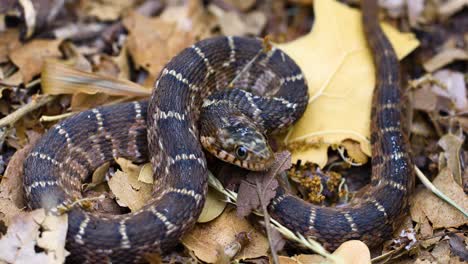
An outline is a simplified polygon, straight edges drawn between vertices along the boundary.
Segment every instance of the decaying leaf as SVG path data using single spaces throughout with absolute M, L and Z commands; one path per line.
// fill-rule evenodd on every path
M 316 163 L 322 167 L 326 164 L 328 147 L 332 145 L 339 145 L 344 139 L 352 139 L 360 143 L 362 152 L 369 156 L 370 152 L 369 134 L 370 122 L 371 97 L 375 82 L 374 71 L 371 54 L 367 47 L 361 24 L 361 15 L 359 11 L 351 8 L 332 0 L 314 1 L 314 9 L 316 17 L 312 31 L 307 35 L 289 43 L 278 46 L 294 59 L 303 70 L 309 86 L 309 104 L 304 115 L 293 128 L 285 139 L 286 145 L 294 144 L 303 146 L 313 142 L 321 142 L 320 147 L 310 148 L 305 150 L 293 151 L 293 163 L 299 159 Z M 393 45 L 400 60 L 416 47 L 418 43 L 413 34 L 403 34 L 384 24 L 383 28 Z
M 424 67 L 427 72 L 432 72 L 451 63 L 456 60 L 468 60 L 468 52 L 462 49 L 452 48 L 448 49 L 445 49 L 441 52 L 437 54 L 432 58 L 423 64 Z
M 0 219 L 8 226 L 10 225 L 11 219 L 21 211 L 25 206 L 23 195 L 22 181 L 23 173 L 23 162 L 38 139 L 40 135 L 35 132 L 28 133 L 29 143 L 15 153 L 10 160 L 0 183 Z
M 44 63 L 47 58 L 58 58 L 62 55 L 59 49 L 59 45 L 63 42 L 59 39 L 55 40 L 49 40 L 35 39 L 16 49 L 10 53 L 10 58 L 16 66 L 17 65 L 23 77 L 24 83 L 29 83 L 34 76 L 38 75 L 41 71 Z
M 252 210 L 259 209 L 262 201 L 267 205 L 273 197 L 274 198 L 278 186 L 278 182 L 275 178 L 276 174 L 280 173 L 291 167 L 291 157 L 289 152 L 283 151 L 275 154 L 275 162 L 269 170 L 265 172 L 252 172 L 247 175 L 245 180 L 242 181 L 239 188 L 237 206 L 237 212 L 239 216 L 246 216 L 252 212 Z M 260 189 L 263 193 L 258 193 L 257 184 L 261 184 Z
M 177 24 L 177 29 L 184 31 L 190 31 L 192 36 L 197 39 L 203 39 L 212 36 L 212 31 L 214 27 L 218 26 L 218 22 L 215 16 L 211 15 L 205 8 L 203 1 L 199 0 L 189 0 L 186 5 L 180 6 L 170 6 L 162 13 L 160 17 L 165 21 L 175 23 Z
M 332 254 L 337 257 L 338 257 L 343 264 L 364 264 L 371 263 L 370 253 L 369 249 L 363 242 L 356 240 L 352 240 L 344 243 Z M 334 263 L 334 262 L 322 256 L 314 254 L 315 255 L 308 255 L 303 254 L 290 257 L 286 257 L 280 256 L 280 264 L 314 264 L 319 263 L 330 264 Z
M 118 170 L 114 175 L 109 181 L 108 183 L 111 190 L 116 197 L 118 203 L 122 206 L 129 207 L 131 211 L 136 211 L 140 209 L 150 200 L 152 193 L 152 185 L 137 180 L 140 173 L 141 167 L 133 164 L 129 161 L 122 158 L 119 158 L 116 160 L 122 169 L 122 171 Z
M 437 95 L 449 99 L 452 107 L 444 110 L 448 111 L 450 109 L 454 108 L 461 111 L 466 111 L 468 108 L 468 102 L 467 95 L 465 78 L 463 73 L 449 70 L 440 70 L 434 73 L 434 78 L 441 82 L 447 89 L 443 89 L 437 85 L 432 85 L 432 91 Z
M 256 11 L 243 15 L 239 14 L 238 12 L 232 11 L 227 12 L 218 7 L 214 5 L 210 5 L 210 11 L 215 14 L 218 18 L 222 33 L 225 35 L 237 35 L 241 36 L 250 35 L 259 35 L 263 29 L 266 23 L 266 16 L 261 12 Z
M 221 252 L 224 252 L 224 249 L 235 240 L 237 235 L 243 232 L 249 233 L 251 240 L 236 256 L 235 259 L 253 258 L 263 256 L 267 254 L 268 247 L 268 240 L 259 232 L 246 220 L 242 218 L 238 218 L 234 210 L 225 210 L 223 214 L 209 223 L 196 225 L 194 229 L 188 233 L 182 238 L 182 242 L 189 250 L 193 251 L 198 258 L 203 261 L 209 263 L 215 263 L 222 255 L 214 249 L 218 248 L 222 248 Z
M 418 189 L 412 199 L 412 205 L 410 210 L 413 221 L 420 222 L 427 216 L 434 229 L 441 228 L 457 227 L 468 224 L 468 219 L 460 212 L 440 199 L 427 189 Z M 461 187 L 454 181 L 452 174 L 449 168 L 444 168 L 434 180 L 433 183 L 438 189 L 453 200 L 466 211 L 468 210 L 468 198 Z
M 17 49 L 20 45 L 21 47 L 21 43 L 19 40 L 19 30 L 15 29 L 10 29 L 3 32 L 0 32 L 0 63 L 4 63 L 8 61 L 8 56 L 11 51 Z
M 449 133 L 440 138 L 437 144 L 445 150 L 443 154 L 445 158 L 448 167 L 451 171 L 453 173 L 453 177 L 456 183 L 462 186 L 462 167 L 460 158 L 463 142 L 464 144 L 464 138 L 463 134 L 459 135 L 459 136 Z
M 466 242 L 468 238 L 461 233 L 458 234 L 452 233 L 450 234 L 449 235 L 449 242 L 451 250 L 454 254 L 455 255 L 459 257 L 461 261 L 468 261 L 468 246 Z
M 129 16 L 122 21 L 129 32 L 127 43 L 129 53 L 132 57 L 135 64 L 138 68 L 142 68 L 149 72 L 150 76 L 146 83 L 152 85 L 165 64 L 174 56 L 184 48 L 192 44 L 195 40 L 189 31 L 182 31 L 176 27 L 176 23 L 168 22 L 160 18 L 148 18 L 133 11 Z
M 9 227 L 6 235 L 0 239 L 0 261 L 11 263 L 64 263 L 65 257 L 69 254 L 65 249 L 65 242 L 68 225 L 67 214 L 60 216 L 46 215 L 44 209 L 39 209 L 28 213 L 21 213 L 16 216 Z
M 81 8 L 90 16 L 95 17 L 103 21 L 115 20 L 121 16 L 124 12 L 124 11 L 128 9 L 134 5 L 136 1 L 134 0 L 103 0 L 99 1 L 84 1 Z

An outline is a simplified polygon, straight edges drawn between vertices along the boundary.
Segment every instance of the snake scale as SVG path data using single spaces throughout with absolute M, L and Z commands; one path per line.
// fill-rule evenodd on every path
M 207 165 L 202 145 L 217 157 L 251 170 L 263 170 L 267 168 L 272 155 L 263 135 L 291 124 L 301 116 L 308 102 L 307 85 L 299 67 L 283 52 L 275 48 L 265 49 L 260 40 L 236 37 L 217 37 L 201 41 L 182 51 L 167 64 L 158 78 L 150 101 L 133 102 L 97 108 L 79 113 L 59 123 L 48 131 L 35 146 L 24 163 L 24 188 L 29 208 L 45 208 L 54 212 L 58 205 L 68 205 L 82 196 L 82 182 L 89 178 L 91 173 L 102 164 L 117 157 L 124 157 L 138 163 L 151 160 L 155 182 L 152 199 L 141 210 L 123 215 L 103 215 L 75 206 L 68 211 L 67 249 L 72 253 L 66 261 L 80 263 L 127 263 L 144 262 L 145 252 L 165 252 L 177 244 L 182 234 L 193 226 L 201 211 L 207 190 Z M 413 182 L 411 162 L 408 152 L 408 144 L 402 129 L 398 61 L 392 48 L 377 23 L 377 7 L 375 1 L 365 0 L 364 5 L 364 26 L 370 46 L 375 55 L 377 70 L 377 86 L 373 99 L 371 137 L 372 151 L 372 176 L 370 191 L 346 207 L 334 208 L 322 208 L 308 204 L 280 189 L 269 206 L 271 215 L 292 230 L 316 239 L 332 250 L 348 239 L 360 239 L 372 246 L 387 239 L 408 205 L 408 198 Z M 260 91 L 264 96 L 256 95 L 253 91 Z M 229 135 L 237 136 L 236 140 L 229 139 Z

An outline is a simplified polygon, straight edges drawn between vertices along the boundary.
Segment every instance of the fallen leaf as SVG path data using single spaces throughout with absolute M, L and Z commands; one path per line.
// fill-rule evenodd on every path
M 449 263 L 450 261 L 450 248 L 449 244 L 447 240 L 442 240 L 440 243 L 436 244 L 434 248 L 431 253 L 431 254 L 437 262 L 435 263 Z
M 60 216 L 46 215 L 44 209 L 39 209 L 34 211 L 26 213 L 21 213 L 15 216 L 5 236 L 0 239 L 0 261 L 4 261 L 10 263 L 64 263 L 65 257 L 69 254 L 65 249 L 65 242 L 68 225 L 67 214 Z
M 138 176 L 138 180 L 145 183 L 149 184 L 153 184 L 154 183 L 152 167 L 151 163 L 147 163 L 142 166 Z
M 364 264 L 371 263 L 370 253 L 369 249 L 363 242 L 356 240 L 351 240 L 344 243 L 338 248 L 334 251 L 332 255 L 338 258 L 341 261 L 336 263 L 349 264 Z M 287 257 L 281 256 L 279 258 L 281 264 L 314 264 L 318 263 L 331 264 L 335 262 L 322 256 L 316 254 L 310 255 L 302 254 L 291 257 Z
M 197 221 L 199 223 L 204 223 L 209 222 L 221 215 L 225 208 L 227 204 L 225 195 L 211 188 L 209 188 L 205 203 L 202 211 Z
M 16 49 L 20 47 L 22 45 L 19 39 L 19 33 L 18 29 L 9 29 L 3 32 L 0 32 L 0 63 L 4 63 L 8 61 L 8 56 L 11 51 Z
M 436 95 L 447 98 L 453 103 L 456 109 L 461 111 L 468 110 L 468 101 L 467 97 L 465 77 L 463 73 L 449 70 L 441 70 L 434 73 L 433 77 L 441 82 L 448 89 L 443 89 L 437 85 L 432 85 L 432 90 Z
M 468 224 L 468 219 L 459 211 L 446 203 L 436 196 L 430 191 L 424 188 L 422 188 L 417 190 L 413 197 L 410 209 L 411 217 L 414 221 L 419 222 L 426 216 L 432 224 L 434 229 L 441 228 L 457 227 Z M 439 190 L 450 198 L 462 208 L 466 211 L 468 210 L 468 198 L 461 187 L 454 181 L 452 174 L 448 168 L 444 168 L 434 180 L 433 183 Z
M 186 5 L 178 6 L 168 6 L 160 16 L 164 21 L 178 24 L 177 25 L 177 29 L 184 31 L 189 31 L 195 39 L 204 39 L 212 36 L 212 30 L 218 26 L 218 21 L 216 17 L 206 10 L 202 0 L 188 0 Z
M 289 152 L 283 151 L 275 154 L 275 162 L 269 170 L 264 172 L 250 172 L 241 183 L 239 188 L 237 206 L 237 215 L 244 217 L 250 214 L 252 210 L 255 210 L 261 208 L 261 202 L 268 204 L 272 198 L 276 195 L 276 190 L 278 186 L 278 182 L 275 177 L 278 173 L 283 172 L 291 167 L 291 157 Z M 261 184 L 260 188 L 263 192 L 258 194 L 257 184 Z
M 149 201 L 152 196 L 152 185 L 144 183 L 145 182 L 138 181 L 138 176 L 141 169 L 136 165 L 129 165 L 132 163 L 130 161 L 124 162 L 122 158 L 117 159 L 122 161 L 119 163 L 123 171 L 117 170 L 113 176 L 108 182 L 109 187 L 116 198 L 118 203 L 123 206 L 129 207 L 132 212 L 136 211 L 140 209 Z
M 24 83 L 29 83 L 34 76 L 38 75 L 41 71 L 44 63 L 47 58 L 59 58 L 61 54 L 59 47 L 62 42 L 62 39 L 52 40 L 39 39 L 35 39 L 26 44 L 14 50 L 10 54 L 10 58 L 14 64 L 18 67 L 23 77 Z
M 345 242 L 336 249 L 333 254 L 335 256 L 342 259 L 344 263 L 363 264 L 371 263 L 371 258 L 369 249 L 363 242 L 356 240 L 351 240 Z
M 221 32 L 225 35 L 232 35 L 241 36 L 252 35 L 256 36 L 260 34 L 265 26 L 267 21 L 267 19 L 264 13 L 258 11 L 254 11 L 249 13 L 243 14 L 233 11 L 225 11 L 218 7 L 214 5 L 210 5 L 209 10 L 218 18 L 221 29 Z
M 427 61 L 423 64 L 424 69 L 428 72 L 433 72 L 457 60 L 468 60 L 468 52 L 462 49 L 452 48 L 447 48 L 449 49 L 445 49 Z
M 88 16 L 95 17 L 102 21 L 110 21 L 115 20 L 121 16 L 124 12 L 124 11 L 128 9 L 134 5 L 136 1 L 132 0 L 101 0 L 99 1 L 83 1 L 84 5 L 81 8 L 86 12 Z
M 9 219 L 12 215 L 11 212 L 16 213 L 21 209 L 25 207 L 25 203 L 23 197 L 23 187 L 22 189 L 23 181 L 23 165 L 24 161 L 36 142 L 40 137 L 39 133 L 33 131 L 28 133 L 28 137 L 29 143 L 19 150 L 14 153 L 10 160 L 0 183 L 0 197 L 3 206 L 0 206 L 0 211 L 6 215 L 5 218 L 0 216 L 0 219 L 6 220 L 5 221 L 8 226 Z M 6 205 L 9 201 L 12 205 Z M 13 207 L 19 208 L 17 210 Z
M 167 62 L 184 48 L 194 43 L 195 39 L 190 32 L 180 30 L 176 28 L 176 23 L 168 22 L 160 18 L 149 18 L 132 11 L 130 15 L 124 18 L 123 23 L 129 32 L 127 42 L 128 52 L 132 57 L 136 67 L 145 69 L 150 75 L 150 80 L 146 81 L 152 85 L 162 69 Z
M 360 12 L 336 1 L 330 0 L 314 1 L 314 10 L 316 17 L 312 31 L 305 36 L 286 44 L 277 45 L 296 61 L 303 71 L 309 86 L 309 104 L 304 115 L 290 131 L 284 141 L 288 145 L 295 143 L 299 145 L 307 145 L 313 143 L 317 147 L 304 150 L 293 151 L 293 163 L 299 159 L 313 162 L 323 167 L 327 160 L 327 151 L 330 146 L 336 146 L 346 139 L 352 139 L 360 143 L 362 152 L 370 157 L 370 147 L 369 138 L 371 99 L 375 83 L 374 70 L 371 53 L 367 46 L 363 32 Z M 383 29 L 393 45 L 399 58 L 404 57 L 419 45 L 413 34 L 404 34 L 383 23 Z
M 468 261 L 468 248 L 465 242 L 466 241 L 466 237 L 464 237 L 462 233 L 458 234 L 451 233 L 447 236 L 449 236 L 449 243 L 451 250 L 452 253 L 457 256 L 463 261 Z
M 462 133 L 458 136 L 451 133 L 447 133 L 447 134 L 443 136 L 439 139 L 438 144 L 444 151 L 443 155 L 445 158 L 448 167 L 451 171 L 453 173 L 453 177 L 455 181 L 458 185 L 463 186 L 462 179 L 462 170 L 461 157 L 460 157 L 462 149 L 462 145 L 464 144 L 464 137 Z
M 249 244 L 240 252 L 236 255 L 235 260 L 265 256 L 269 247 L 267 239 L 259 232 L 245 219 L 237 217 L 234 210 L 225 210 L 224 213 L 213 221 L 205 224 L 197 224 L 193 230 L 183 236 L 182 243 L 190 250 L 194 252 L 198 259 L 208 263 L 213 263 L 218 260 L 219 254 L 215 249 L 220 247 L 224 248 L 235 240 L 236 235 L 242 232 L 249 233 L 251 240 Z

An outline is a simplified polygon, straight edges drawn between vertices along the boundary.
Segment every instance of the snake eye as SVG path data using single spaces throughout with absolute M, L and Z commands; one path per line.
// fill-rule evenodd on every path
M 246 158 L 248 153 L 247 149 L 243 146 L 238 146 L 235 151 L 236 153 L 237 158 L 241 159 L 242 160 Z

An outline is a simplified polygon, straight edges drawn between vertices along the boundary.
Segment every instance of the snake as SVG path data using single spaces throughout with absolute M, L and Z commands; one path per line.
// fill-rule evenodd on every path
M 192 228 L 201 212 L 207 192 L 208 171 L 205 150 L 222 160 L 250 170 L 262 171 L 269 169 L 274 159 L 266 135 L 289 128 L 304 112 L 309 101 L 307 83 L 299 66 L 283 51 L 256 38 L 225 36 L 219 36 L 200 41 L 182 51 L 166 64 L 157 79 L 150 99 L 100 107 L 78 113 L 60 122 L 48 130 L 36 144 L 25 160 L 23 186 L 29 209 L 45 208 L 48 212 L 58 214 L 61 208 L 67 208 L 68 224 L 66 248 L 70 253 L 67 263 L 145 263 L 147 253 L 166 252 L 177 245 L 182 235 Z M 350 239 L 360 239 L 370 245 L 376 245 L 389 236 L 407 207 L 412 172 L 407 140 L 402 129 L 398 61 L 391 46 L 378 25 L 376 14 L 377 7 L 373 1 L 364 1 L 364 27 L 371 48 L 374 52 L 377 69 L 377 86 L 373 98 L 371 135 L 372 153 L 372 170 L 371 191 L 346 207 L 324 208 L 308 204 L 280 188 L 269 206 L 271 216 L 293 231 L 318 240 L 331 249 Z M 111 215 L 89 211 L 74 202 L 82 198 L 83 184 L 100 165 L 119 157 L 126 158 L 136 163 L 151 162 L 154 181 L 152 196 L 143 208 L 127 214 Z

